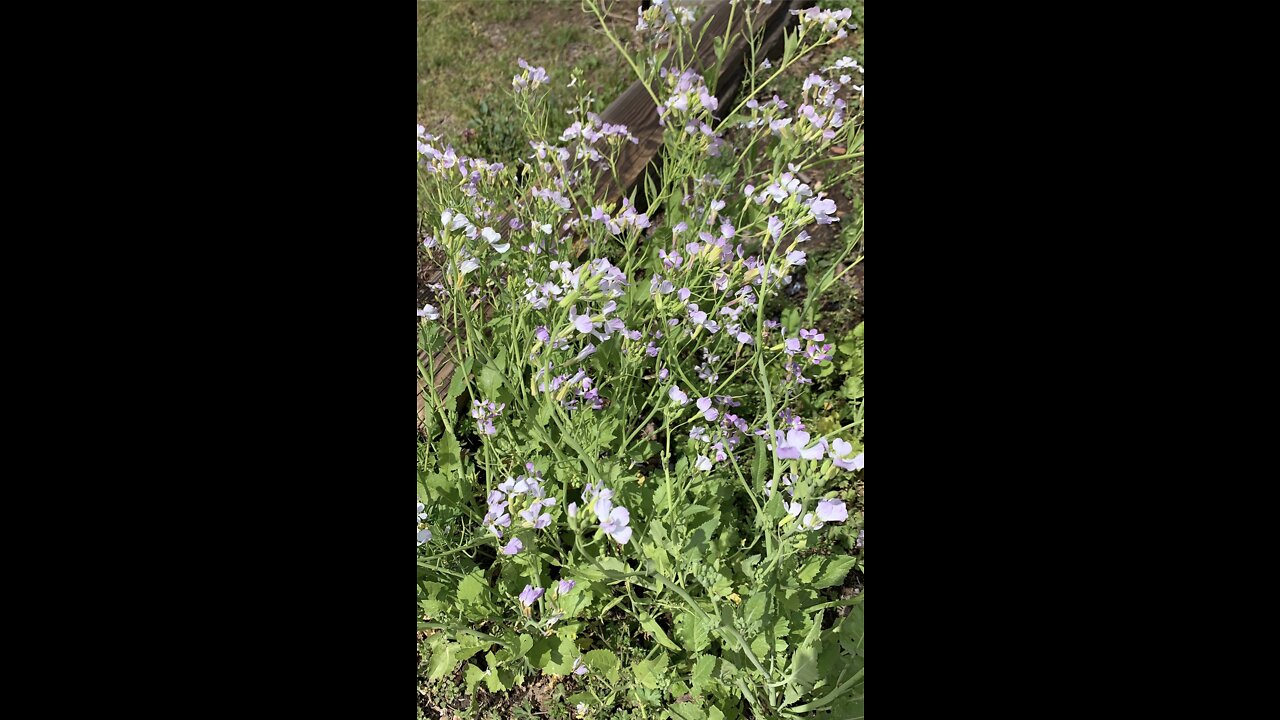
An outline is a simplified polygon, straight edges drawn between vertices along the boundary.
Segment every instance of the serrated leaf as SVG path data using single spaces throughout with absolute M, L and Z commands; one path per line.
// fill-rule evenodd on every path
M 701 693 L 706 684 L 711 679 L 715 668 L 716 658 L 710 655 L 701 655 L 695 663 L 692 675 L 692 683 L 695 691 Z
M 460 445 L 452 433 L 446 430 L 444 434 L 437 442 L 435 447 L 437 467 L 442 471 L 449 472 L 460 467 Z
M 759 622 L 763 617 L 767 605 L 768 597 L 763 593 L 755 593 L 745 603 L 743 615 L 744 620 L 749 627 Z
M 453 407 L 456 400 L 466 389 L 466 379 L 470 374 L 472 363 L 472 359 L 468 358 L 459 366 L 455 366 L 453 375 L 446 396 L 444 405 L 446 408 Z
M 815 557 L 810 559 L 797 575 L 802 585 L 814 589 L 822 589 L 842 584 L 849 571 L 856 565 L 856 557 L 845 555 L 834 555 L 826 557 Z
M 690 612 L 682 612 L 675 620 L 674 633 L 678 642 L 688 651 L 692 653 L 701 652 L 709 646 L 710 625 L 695 614 Z
M 784 700 L 789 704 L 795 701 L 810 691 L 820 677 L 818 666 L 819 641 L 824 611 L 819 611 L 813 619 L 808 633 L 793 655 L 787 679 L 788 685 Z

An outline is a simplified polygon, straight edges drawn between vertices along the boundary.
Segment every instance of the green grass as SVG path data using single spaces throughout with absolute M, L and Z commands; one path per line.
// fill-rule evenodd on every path
M 512 76 L 518 72 L 517 60 L 522 57 L 532 65 L 545 67 L 551 78 L 549 102 L 551 128 L 566 128 L 571 122 L 566 111 L 580 92 L 590 91 L 597 101 L 597 111 L 609 103 L 632 82 L 631 72 L 621 60 L 615 61 L 615 50 L 575 0 L 418 0 L 417 77 L 417 121 L 431 133 L 443 136 L 465 154 L 482 156 L 492 160 L 508 160 L 529 150 L 520 134 L 516 111 L 510 96 Z M 582 75 L 575 88 L 566 88 L 575 69 Z M 618 28 L 625 38 L 626 28 Z

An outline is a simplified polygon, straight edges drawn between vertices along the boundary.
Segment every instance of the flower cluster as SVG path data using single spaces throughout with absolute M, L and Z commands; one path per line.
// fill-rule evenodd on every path
M 542 474 L 530 463 L 526 463 L 525 468 L 528 474 L 508 479 L 491 492 L 487 498 L 488 510 L 482 522 L 499 538 L 503 536 L 500 528 L 511 526 L 513 512 L 524 521 L 524 526 L 539 529 L 547 528 L 552 522 L 551 515 L 543 510 L 555 506 L 556 498 L 546 496 L 542 483 Z M 503 549 L 504 554 L 513 555 L 519 552 L 523 545 L 519 538 L 513 538 Z
M 522 58 L 518 58 L 518 64 L 524 71 L 514 76 L 512 80 L 513 87 L 517 93 L 526 92 L 537 88 L 549 82 L 549 78 L 544 68 L 531 66 Z
M 620 505 L 616 506 L 612 503 L 613 491 L 602 485 L 594 486 L 588 482 L 583 491 L 582 500 L 585 507 L 593 510 L 599 523 L 599 529 L 612 538 L 620 545 L 626 545 L 632 535 L 632 529 L 629 525 L 630 515 L 628 509 Z M 570 505 L 571 515 L 576 515 L 576 505 Z
M 498 418 L 506 407 L 505 403 L 495 403 L 489 400 L 473 400 L 470 415 L 476 422 L 477 426 L 484 434 L 492 436 L 496 434 L 497 430 L 493 423 L 494 419 Z
M 846 507 L 843 501 L 832 499 L 823 499 L 818 502 L 815 512 L 806 513 L 801 522 L 801 526 L 808 530 L 815 531 L 821 529 L 827 522 L 844 522 L 848 516 Z M 789 515 L 799 515 L 800 509 L 799 503 L 792 503 L 788 510 Z
M 801 10 L 791 10 L 792 14 L 798 15 L 802 29 L 808 29 L 814 27 L 820 28 L 823 33 L 835 33 L 835 39 L 842 39 L 848 35 L 845 23 L 851 18 L 852 10 L 848 8 L 837 10 L 824 10 L 815 6 Z
M 658 108 L 660 123 L 664 124 L 672 119 L 686 114 L 699 115 L 704 111 L 709 112 L 718 109 L 718 99 L 709 90 L 702 75 L 690 68 L 678 75 L 663 68 L 659 75 L 665 79 L 670 94 L 665 102 Z
M 604 208 L 598 206 L 593 208 L 590 220 L 599 223 L 605 227 L 609 233 L 616 236 L 622 233 L 624 228 L 629 227 L 637 231 L 643 230 L 650 227 L 651 223 L 647 215 L 637 211 L 628 198 L 623 198 L 621 210 L 616 218 L 605 212 Z
M 593 144 L 602 139 L 608 142 L 619 142 L 626 141 L 634 144 L 638 144 L 638 139 L 630 133 L 626 125 L 605 123 L 596 112 L 588 112 L 587 117 L 587 122 L 577 121 L 563 131 L 560 140 L 565 141 L 580 138 L 588 143 Z
M 669 38 L 671 32 L 676 26 L 687 27 L 695 21 L 695 14 L 692 8 L 685 6 L 673 6 L 673 0 L 653 0 L 652 4 L 646 8 L 642 6 L 637 9 L 638 20 L 634 31 L 643 34 L 648 33 L 654 45 L 661 44 Z
M 421 546 L 432 539 L 432 533 L 426 526 L 426 519 L 425 506 L 420 501 L 417 505 L 417 545 Z

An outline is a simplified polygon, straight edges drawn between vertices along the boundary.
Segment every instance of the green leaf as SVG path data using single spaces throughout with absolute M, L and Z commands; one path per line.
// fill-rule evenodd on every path
M 528 656 L 529 663 L 534 667 L 541 670 L 548 674 L 567 675 L 571 672 L 573 663 L 579 655 L 578 649 L 573 639 L 556 634 L 536 641 Z
M 460 608 L 466 617 L 473 619 L 485 619 L 492 608 L 491 592 L 483 577 L 483 571 L 476 570 L 464 577 L 458 585 L 457 595 Z
M 453 407 L 456 400 L 467 389 L 466 380 L 469 375 L 471 370 L 472 360 L 468 357 L 461 366 L 455 366 L 451 381 L 450 386 L 447 392 L 444 405 L 446 408 Z
M 709 646 L 710 625 L 695 614 L 690 612 L 684 612 L 675 618 L 674 634 L 684 649 L 692 653 L 700 652 Z
M 460 447 L 458 442 L 451 432 L 446 431 L 436 445 L 437 465 L 442 471 L 448 472 L 460 467 Z
M 485 679 L 485 671 L 481 670 L 478 666 L 469 663 L 466 670 L 465 679 L 467 694 L 469 695 L 474 694 L 476 684 Z
M 447 642 L 433 650 L 428 666 L 428 679 L 433 680 L 441 679 L 453 671 L 459 662 L 457 655 L 459 644 L 452 642 Z
M 849 571 L 856 563 L 856 557 L 845 555 L 838 556 L 816 557 L 810 559 L 797 575 L 802 585 L 815 589 L 821 589 L 836 586 L 842 584 Z
M 701 655 L 695 663 L 692 675 L 692 683 L 694 688 L 698 693 L 702 693 L 702 690 L 710 680 L 714 671 L 716 662 L 716 658 L 711 655 Z
M 491 366 L 487 365 L 482 369 L 478 382 L 479 387 L 485 399 L 491 399 L 497 397 L 501 388 L 504 383 L 503 375 L 498 370 Z
M 693 703 L 687 702 L 678 702 L 671 705 L 669 709 L 672 717 L 681 720 L 707 720 L 707 716 L 699 706 Z
M 490 669 L 485 676 L 486 686 L 490 692 L 504 692 L 511 689 L 516 683 L 516 676 L 514 671 L 506 668 L 499 667 L 492 654 L 488 654 Z
M 652 634 L 660 645 L 669 649 L 678 651 L 682 649 L 673 642 L 659 625 L 653 616 L 647 613 L 643 613 L 639 615 L 640 623 L 643 629 Z
M 745 603 L 743 616 L 746 623 L 749 627 L 759 622 L 763 617 L 767 605 L 768 597 L 765 593 L 755 593 Z
M 620 580 L 625 578 L 618 577 L 619 575 L 629 573 L 630 570 L 627 565 L 617 558 L 613 557 L 607 557 L 599 561 L 599 565 L 606 571 L 602 573 L 594 564 L 588 565 L 584 565 L 578 570 L 578 574 L 592 579 L 601 580 Z
M 660 653 L 655 659 L 641 661 L 634 666 L 633 673 L 636 680 L 643 687 L 654 689 L 658 688 L 665 684 L 664 680 L 669 661 L 668 654 Z
M 812 621 L 810 629 L 805 639 L 797 649 L 793 655 L 787 680 L 788 684 L 785 699 L 788 704 L 794 702 L 811 690 L 820 677 L 818 666 L 819 641 L 824 611 L 819 611 Z
M 527 634 L 523 634 L 519 636 L 516 645 L 512 646 L 511 651 L 512 651 L 511 658 L 513 660 L 518 659 L 526 655 L 532 648 L 534 644 L 533 638 Z
M 615 683 L 619 680 L 620 663 L 616 655 L 608 649 L 595 649 L 583 654 L 583 662 L 591 671 L 602 675 L 611 683 Z

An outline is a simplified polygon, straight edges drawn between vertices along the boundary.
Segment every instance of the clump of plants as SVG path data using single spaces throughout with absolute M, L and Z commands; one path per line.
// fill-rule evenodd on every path
M 719 107 L 714 74 L 672 60 L 693 43 L 693 14 L 656 1 L 636 18 L 655 62 L 624 56 L 651 93 L 664 126 L 660 172 L 645 182 L 643 212 L 634 195 L 610 204 L 595 199 L 596 178 L 616 173 L 620 148 L 637 141 L 629 128 L 604 122 L 584 100 L 569 127 L 548 132 L 540 100 L 549 79 L 544 69 L 522 60 L 513 82 L 529 154 L 496 162 L 462 155 L 442 139 L 417 131 L 422 260 L 441 272 L 418 313 L 422 376 L 431 384 L 438 354 L 455 367 L 443 393 L 428 392 L 429 411 L 418 449 L 417 611 L 429 681 L 459 675 L 465 691 L 501 692 L 533 682 L 563 683 L 566 711 L 580 718 L 860 717 L 863 693 L 863 597 L 850 581 L 861 571 L 863 533 L 855 502 L 863 471 L 861 327 L 839 339 L 799 321 L 814 315 L 786 305 L 787 290 L 807 272 L 809 228 L 861 220 L 837 212 L 836 202 L 801 178 L 817 162 L 831 168 L 833 147 L 843 147 L 834 176 L 860 169 L 860 116 L 850 110 L 861 88 L 859 64 L 845 57 L 806 78 L 799 97 L 761 96 L 773 77 L 848 31 L 849 11 L 805 9 L 775 61 L 754 56 L 735 107 Z M 820 408 L 834 392 L 849 405 L 836 422 Z M 826 378 L 836 370 L 856 379 L 835 387 Z M 848 232 L 845 258 L 860 233 Z

